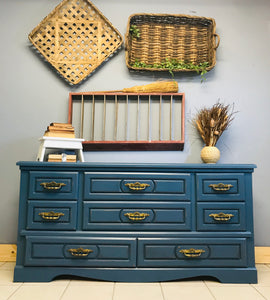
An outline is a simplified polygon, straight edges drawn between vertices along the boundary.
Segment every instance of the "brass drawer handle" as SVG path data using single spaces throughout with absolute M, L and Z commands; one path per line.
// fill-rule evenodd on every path
M 137 190 L 142 190 L 147 189 L 145 188 L 150 186 L 151 185 L 144 183 L 137 182 L 133 183 L 128 183 L 124 185 L 127 186 L 129 189 L 139 191 Z
M 143 220 L 150 215 L 147 213 L 133 212 L 135 213 L 125 213 L 124 215 L 129 218 L 129 220 L 135 221 L 139 221 Z
M 38 214 L 40 215 L 42 219 L 47 220 L 57 220 L 62 216 L 64 216 L 64 213 L 59 213 L 51 211 L 49 212 L 42 212 Z
M 89 255 L 89 253 L 91 253 L 94 251 L 90 249 L 86 249 L 79 247 L 81 248 L 73 249 L 68 249 L 68 253 L 69 251 L 72 256 L 81 257 L 85 257 Z
M 213 218 L 214 220 L 219 221 L 228 221 L 233 217 L 235 216 L 232 214 L 226 214 L 222 212 L 219 213 L 218 214 L 214 213 L 210 214 L 209 216 Z
M 202 255 L 201 254 L 205 252 L 205 250 L 199 249 L 189 248 L 191 249 L 183 249 L 178 252 L 185 254 L 184 255 L 184 256 L 192 258 L 194 257 L 198 257 Z
M 58 183 L 54 181 L 50 182 L 46 182 L 40 183 L 41 187 L 42 185 L 44 189 L 51 190 L 58 190 L 62 188 L 62 187 L 66 185 L 65 183 Z
M 218 191 L 227 191 L 229 190 L 234 186 L 230 184 L 219 183 L 217 184 L 210 184 L 209 187 L 211 187 L 213 190 Z

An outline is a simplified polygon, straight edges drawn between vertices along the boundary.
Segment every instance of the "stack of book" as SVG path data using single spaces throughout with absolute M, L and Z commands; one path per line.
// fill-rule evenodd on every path
M 48 162 L 76 162 L 76 155 L 69 155 L 62 153 L 64 154 L 49 154 L 48 157 Z
M 47 129 L 44 134 L 44 136 L 53 137 L 74 138 L 75 138 L 75 132 L 74 128 L 71 124 L 67 123 L 51 123 L 47 128 Z

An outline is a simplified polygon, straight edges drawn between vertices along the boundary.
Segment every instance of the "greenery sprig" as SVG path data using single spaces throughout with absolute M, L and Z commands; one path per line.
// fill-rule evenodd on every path
M 131 25 L 129 31 L 132 37 L 139 38 L 140 36 L 140 32 L 139 28 L 135 25 Z
M 133 67 L 140 68 L 148 68 L 161 69 L 168 70 L 168 71 L 174 78 L 174 74 L 173 72 L 177 70 L 190 70 L 195 71 L 199 74 L 201 75 L 201 82 L 207 79 L 203 76 L 207 73 L 207 68 L 210 64 L 207 62 L 196 64 L 192 62 L 184 62 L 179 60 L 166 58 L 165 60 L 158 64 L 146 64 L 146 63 L 135 60 L 135 64 L 134 62 Z

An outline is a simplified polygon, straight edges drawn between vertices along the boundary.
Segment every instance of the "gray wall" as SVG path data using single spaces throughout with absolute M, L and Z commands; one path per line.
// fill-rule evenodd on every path
M 120 0 L 93 0 L 95 4 L 120 32 L 124 36 L 129 15 L 136 13 L 182 13 L 216 18 L 217 32 L 222 39 L 217 52 L 217 65 L 207 76 L 207 81 L 201 85 L 199 76 L 177 75 L 180 91 L 186 93 L 186 139 L 184 152 L 98 152 L 85 154 L 87 161 L 122 162 L 163 162 L 196 163 L 200 162 L 201 141 L 189 122 L 201 106 L 211 106 L 219 100 L 227 104 L 234 103 L 237 114 L 229 130 L 224 133 L 217 145 L 221 151 L 220 163 L 255 163 L 258 167 L 254 174 L 255 242 L 257 246 L 270 246 L 270 237 L 267 230 L 270 226 L 269 171 L 270 163 L 269 156 L 270 140 L 269 135 L 270 79 L 270 0 L 226 0 L 191 0 L 187 1 L 171 0 L 138 0 L 134 1 Z M 0 63 L 1 121 L 0 141 L 1 173 L 0 188 L 1 192 L 0 207 L 0 243 L 16 243 L 19 187 L 19 171 L 15 163 L 19 160 L 35 160 L 39 144 L 38 140 L 50 122 L 66 122 L 68 110 L 68 92 L 75 92 L 120 89 L 130 86 L 149 83 L 159 78 L 157 74 L 140 76 L 129 73 L 125 65 L 125 59 L 123 50 L 80 86 L 76 88 L 70 87 L 37 56 L 29 48 L 28 33 L 61 1 L 57 0 L 0 0 L 0 38 Z

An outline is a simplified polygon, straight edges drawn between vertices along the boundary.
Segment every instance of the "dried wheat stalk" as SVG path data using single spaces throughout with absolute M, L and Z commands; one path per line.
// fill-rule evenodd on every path
M 225 105 L 220 103 L 216 103 L 213 107 L 209 108 L 203 108 L 198 111 L 197 115 L 194 120 L 194 124 L 202 138 L 206 146 L 215 146 L 219 138 L 226 129 L 227 129 L 234 118 L 233 116 L 235 113 L 230 105 Z

